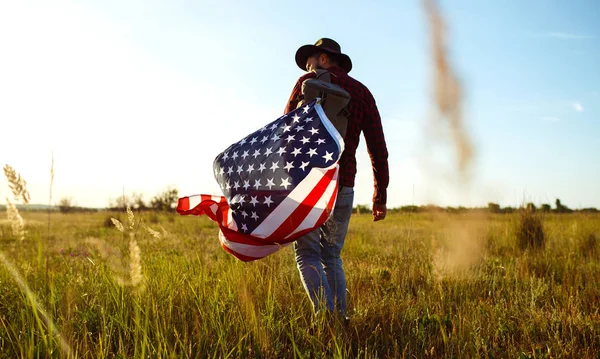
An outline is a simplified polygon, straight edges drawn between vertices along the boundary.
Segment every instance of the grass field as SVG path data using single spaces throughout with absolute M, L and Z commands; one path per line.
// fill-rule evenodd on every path
M 326 321 L 313 322 L 310 305 L 300 282 L 290 247 L 262 260 L 244 264 L 224 252 L 218 244 L 216 227 L 206 218 L 184 217 L 168 214 L 136 213 L 133 231 L 126 213 L 51 214 L 23 212 L 27 233 L 24 241 L 13 237 L 9 221 L 0 221 L 0 246 L 4 264 L 0 268 L 0 358 L 92 357 L 97 358 L 279 357 L 407 357 L 411 358 L 434 357 L 558 357 L 599 358 L 600 345 L 600 216 L 580 214 L 542 215 L 546 241 L 543 249 L 522 251 L 517 245 L 516 230 L 519 214 L 505 215 L 390 214 L 384 222 L 373 223 L 369 215 L 354 215 L 342 255 L 347 276 L 350 323 L 346 329 Z M 122 233 L 112 224 L 110 217 L 120 218 L 125 228 Z M 159 233 L 150 233 L 143 224 Z

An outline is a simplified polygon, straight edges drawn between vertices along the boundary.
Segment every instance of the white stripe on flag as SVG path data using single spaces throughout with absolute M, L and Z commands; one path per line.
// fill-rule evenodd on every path
M 339 170 L 335 174 L 333 180 L 329 184 L 328 188 L 323 194 L 315 206 L 310 212 L 299 226 L 291 233 L 286 237 L 286 239 L 290 237 L 294 234 L 306 229 L 315 227 L 317 222 L 321 216 L 325 208 L 327 208 L 329 202 L 336 188 L 337 184 L 337 177 Z M 331 206 L 332 208 L 334 207 L 336 198 L 334 197 L 334 202 Z M 330 216 L 333 212 L 331 210 Z
M 326 115 L 321 105 L 317 103 L 315 106 L 315 109 L 322 122 L 324 126 L 328 131 L 332 137 L 338 144 L 340 148 L 339 154 L 341 155 L 344 151 L 345 143 L 342 137 L 335 127 Z M 336 160 L 338 159 L 333 159 Z
M 230 249 L 234 252 L 246 256 L 254 258 L 261 258 L 269 255 L 290 244 L 292 242 L 280 245 L 278 244 L 260 246 L 238 243 L 230 241 L 223 235 L 222 231 L 219 231 L 219 239 L 223 245 Z
M 283 222 L 292 214 L 311 192 L 319 181 L 324 177 L 324 174 L 330 169 L 316 168 L 312 168 L 310 172 L 282 202 L 276 207 L 251 234 L 256 237 L 261 238 L 265 238 L 271 235 L 274 231 L 278 229 Z M 316 206 L 314 207 L 323 211 L 325 207 L 320 208 Z
M 189 210 L 190 210 L 194 208 L 201 203 L 201 195 L 193 195 L 188 197 L 189 204 L 189 208 L 186 209 Z
M 233 211 L 231 209 L 227 211 L 227 214 L 225 219 L 226 227 L 232 230 L 237 231 L 238 229 L 237 225 L 232 215 L 233 213 Z

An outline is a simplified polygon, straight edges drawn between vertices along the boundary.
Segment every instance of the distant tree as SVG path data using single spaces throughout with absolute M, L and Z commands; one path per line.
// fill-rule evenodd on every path
M 369 213 L 371 210 L 368 205 L 363 205 L 359 204 L 353 209 L 356 214 L 367 213 Z
M 131 197 L 131 196 L 124 194 L 114 199 L 109 200 L 109 208 L 113 210 L 120 210 L 125 211 L 126 207 L 130 207 L 132 208 L 134 203 Z
M 409 205 L 407 206 L 401 206 L 399 209 L 400 212 L 409 213 L 415 213 L 419 212 L 419 207 L 414 205 Z
M 555 203 L 556 205 L 556 212 L 561 213 L 566 213 L 571 212 L 573 211 L 566 206 L 561 203 L 560 199 L 557 198 Z
M 178 200 L 178 190 L 172 187 L 168 187 L 163 191 L 152 198 L 150 205 L 152 209 L 162 211 L 168 211 L 174 208 Z
M 500 205 L 495 203 L 490 203 L 492 202 L 488 203 L 488 211 L 491 213 L 501 213 Z
M 531 212 L 536 212 L 536 206 L 532 203 L 528 203 L 526 207 L 527 210 Z
M 143 198 L 143 193 L 133 192 L 131 196 L 132 204 L 133 204 L 132 208 L 139 210 L 143 210 L 148 209 L 148 207 Z
M 64 197 L 59 200 L 58 206 L 59 210 L 59 211 L 63 213 L 67 213 L 73 211 L 74 209 L 73 199 L 70 197 Z
M 424 206 L 421 206 L 420 211 L 423 211 L 428 213 L 443 212 L 445 211 L 445 208 L 442 207 L 434 204 L 428 204 Z
M 549 213 L 551 210 L 551 206 L 548 204 L 542 204 L 541 207 L 541 211 L 545 213 Z

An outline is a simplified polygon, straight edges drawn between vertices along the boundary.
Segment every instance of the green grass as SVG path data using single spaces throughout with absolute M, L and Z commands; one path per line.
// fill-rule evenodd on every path
M 518 215 L 476 215 L 391 214 L 384 222 L 373 223 L 368 215 L 354 216 L 342 255 L 348 280 L 350 325 L 346 330 L 321 322 L 313 323 L 310 305 L 301 285 L 290 246 L 260 261 L 244 264 L 224 252 L 218 244 L 216 227 L 206 218 L 136 213 L 136 218 L 164 235 L 160 240 L 138 228 L 134 235 L 140 248 L 145 282 L 142 288 L 119 284 L 119 278 L 127 277 L 129 236 L 106 224 L 109 213 L 73 214 L 52 214 L 49 234 L 46 213 L 24 213 L 28 232 L 24 242 L 13 237 L 7 220 L 0 221 L 0 250 L 15 267 L 53 321 L 75 357 L 95 358 L 288 357 L 457 357 L 579 357 L 597 358 L 600 351 L 600 242 L 600 215 L 542 215 L 546 243 L 542 249 L 520 250 L 517 241 Z M 66 357 L 59 344 L 59 333 L 52 332 L 5 266 L 0 267 L 0 358 Z M 96 238 L 107 244 L 102 253 L 88 238 Z M 121 221 L 127 226 L 127 215 L 120 214 Z

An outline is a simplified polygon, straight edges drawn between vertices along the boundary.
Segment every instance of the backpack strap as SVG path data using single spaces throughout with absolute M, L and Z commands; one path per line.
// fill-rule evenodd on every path
M 328 83 L 331 83 L 331 76 L 332 74 L 328 71 L 324 69 L 318 69 L 316 70 L 312 71 L 316 73 L 316 79 L 319 80 L 324 81 Z
M 305 80 L 302 85 L 302 98 L 299 100 L 297 108 L 317 98 L 321 98 L 321 104 L 326 115 L 342 136 L 345 136 L 349 112 L 348 109 L 350 101 L 350 94 L 344 89 L 341 86 L 331 83 L 331 75 L 336 76 L 325 69 L 319 69 L 314 71 L 317 77 Z

